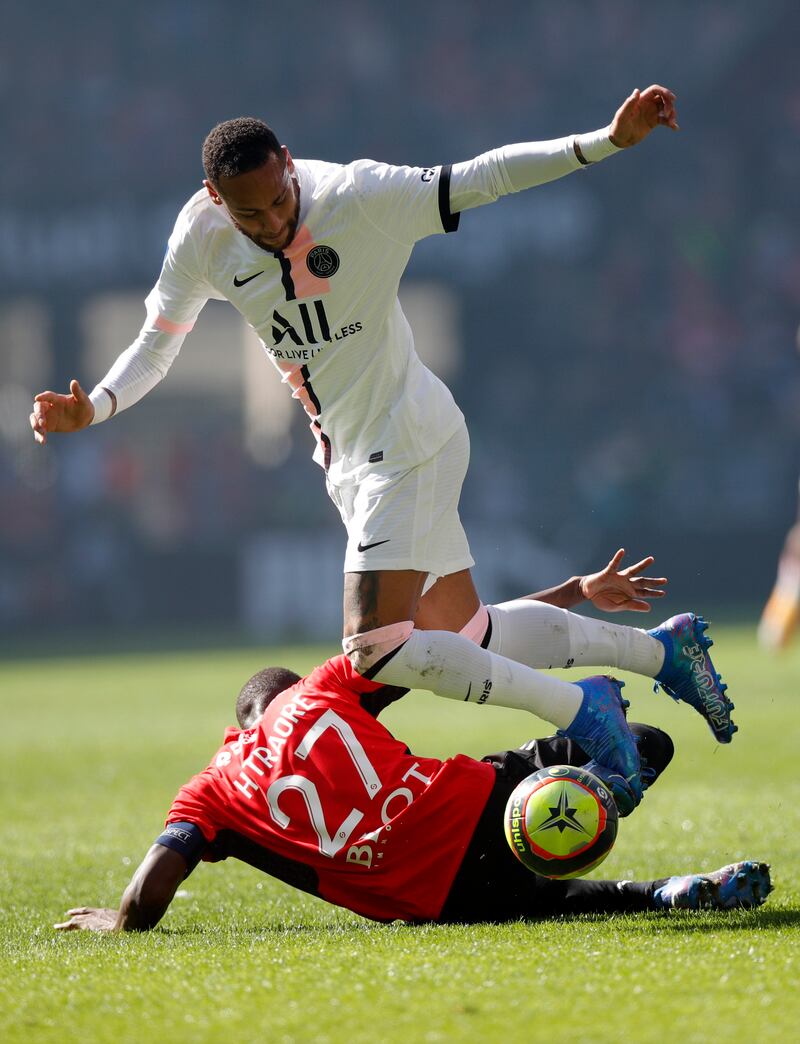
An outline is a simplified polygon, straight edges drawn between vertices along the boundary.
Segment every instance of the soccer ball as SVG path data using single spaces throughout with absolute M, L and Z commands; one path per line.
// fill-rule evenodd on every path
M 506 838 L 513 852 L 525 866 L 539 875 L 553 879 L 565 879 L 582 876 L 600 864 L 613 846 L 617 834 L 618 812 L 612 794 L 602 781 L 584 769 L 561 765 L 543 769 L 523 779 L 513 791 L 506 805 L 504 821 Z

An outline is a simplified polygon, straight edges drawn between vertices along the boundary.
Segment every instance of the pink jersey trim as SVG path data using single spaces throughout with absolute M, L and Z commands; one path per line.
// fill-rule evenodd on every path
M 282 372 L 281 383 L 287 383 L 293 391 L 297 390 L 305 382 L 301 372 L 302 368 L 302 364 L 292 365 L 287 368 L 279 363 L 278 364 Z
M 288 369 L 284 369 L 281 381 L 287 384 L 292 390 L 292 397 L 300 402 L 309 417 L 314 418 L 318 417 L 318 411 L 307 389 L 305 377 L 302 372 L 303 366 L 297 365 Z
M 187 323 L 175 323 L 167 319 L 159 314 L 154 323 L 155 327 L 164 332 L 171 334 L 184 334 L 190 332 L 195 324 L 194 320 Z
M 292 397 L 301 403 L 306 413 L 312 418 L 316 418 L 318 414 L 313 402 L 305 386 L 302 386 L 295 389 L 292 393 Z
M 308 254 L 316 245 L 307 226 L 303 225 L 298 231 L 294 239 L 284 255 L 290 263 L 292 280 L 297 298 L 304 298 L 322 295 L 330 292 L 330 284 L 328 280 L 317 277 L 309 270 L 306 262 Z
M 490 619 L 487 607 L 481 604 L 478 610 L 462 629 L 459 633 L 476 644 L 481 645 L 489 625 Z

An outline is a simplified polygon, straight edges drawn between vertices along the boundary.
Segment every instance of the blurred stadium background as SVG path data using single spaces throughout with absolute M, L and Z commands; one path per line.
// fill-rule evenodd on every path
M 681 135 L 658 132 L 640 148 L 592 170 L 464 216 L 460 233 L 419 244 L 401 292 L 423 355 L 451 386 L 471 428 L 473 462 L 461 505 L 485 599 L 507 598 L 601 563 L 618 546 L 655 554 L 679 601 L 754 613 L 769 590 L 782 537 L 795 512 L 800 431 L 800 367 L 795 346 L 800 309 L 800 80 L 797 63 L 800 9 L 795 0 L 703 0 L 648 6 L 633 0 L 487 3 L 462 0 L 277 4 L 250 0 L 165 0 L 159 4 L 87 0 L 76 7 L 46 1 L 7 6 L 0 43 L 0 541 L 0 632 L 13 644 L 33 633 L 127 635 L 143 629 L 228 629 L 266 640 L 335 638 L 339 630 L 343 531 L 314 464 L 305 421 L 229 305 L 208 306 L 165 382 L 138 406 L 96 429 L 35 447 L 27 421 L 32 394 L 47 387 L 63 390 L 74 375 L 89 389 L 135 335 L 178 208 L 200 183 L 200 143 L 214 122 L 237 115 L 262 115 L 297 155 L 343 161 L 361 156 L 427 165 L 463 159 L 496 145 L 601 127 L 631 88 L 661 81 L 678 92 Z

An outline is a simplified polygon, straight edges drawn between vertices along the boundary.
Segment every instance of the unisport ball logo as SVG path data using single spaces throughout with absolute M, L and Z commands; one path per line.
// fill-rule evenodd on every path
M 616 837 L 618 816 L 614 800 L 600 781 L 585 770 L 568 766 L 557 766 L 534 773 L 519 784 L 511 794 L 505 810 L 505 834 L 511 849 L 524 865 L 538 874 L 549 878 L 564 879 L 583 875 L 601 863 L 612 847 Z

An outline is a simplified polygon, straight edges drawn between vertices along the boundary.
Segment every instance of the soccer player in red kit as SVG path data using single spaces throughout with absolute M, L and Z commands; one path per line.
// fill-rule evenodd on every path
M 77 908 L 59 928 L 144 930 L 153 927 L 164 914 L 179 885 L 200 859 L 215 862 L 233 855 L 306 892 L 377 921 L 440 922 L 498 921 L 563 913 L 635 911 L 675 906 L 688 908 L 760 905 L 770 891 L 769 870 L 765 863 L 741 862 L 709 874 L 642 882 L 550 881 L 532 874 L 513 855 L 503 836 L 503 810 L 510 792 L 520 780 L 543 765 L 586 762 L 586 753 L 565 737 L 554 737 L 477 761 L 459 754 L 444 761 L 415 755 L 376 719 L 380 710 L 406 692 L 362 678 L 344 655 L 328 661 L 303 679 L 283 668 L 269 668 L 251 678 L 236 702 L 240 729 L 229 729 L 209 766 L 180 789 L 168 814 L 165 828 L 132 878 L 118 910 Z M 673 745 L 666 734 L 652 727 L 633 725 L 648 782 L 652 783 L 671 760 Z

